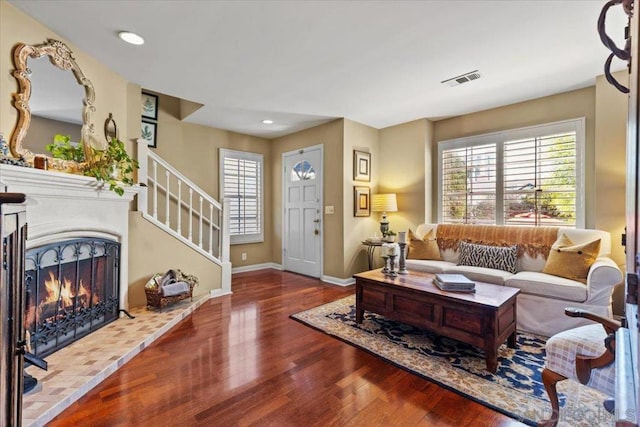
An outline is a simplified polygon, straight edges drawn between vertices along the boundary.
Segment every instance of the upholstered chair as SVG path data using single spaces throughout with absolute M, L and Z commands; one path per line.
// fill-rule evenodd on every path
M 621 326 L 620 322 L 577 309 L 567 308 L 565 314 L 572 317 L 581 317 L 598 322 L 591 325 L 583 326 L 561 332 L 549 338 L 545 346 L 546 352 L 545 367 L 542 373 L 542 379 L 552 407 L 552 417 L 548 420 L 543 421 L 538 425 L 547 427 L 556 425 L 559 417 L 559 404 L 556 386 L 558 382 L 567 379 L 574 380 L 593 388 L 609 396 L 613 396 L 615 391 L 615 374 L 613 333 Z

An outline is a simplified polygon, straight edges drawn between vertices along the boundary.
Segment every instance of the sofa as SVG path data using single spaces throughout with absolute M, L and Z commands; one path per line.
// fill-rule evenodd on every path
M 611 252 L 611 240 L 609 232 L 600 230 L 557 227 L 507 226 L 451 224 L 421 224 L 415 231 L 409 230 L 409 240 L 406 266 L 409 271 L 416 270 L 433 273 L 460 273 L 475 281 L 491 283 L 520 289 L 517 299 L 517 329 L 549 337 L 559 332 L 591 323 L 586 319 L 569 317 L 564 314 L 565 307 L 575 307 L 612 318 L 611 300 L 614 287 L 623 281 L 622 272 L 609 256 Z M 563 239 L 571 242 L 581 249 L 570 256 L 583 256 L 582 247 L 592 247 L 599 239 L 599 251 L 597 244 L 593 252 L 592 264 L 586 268 L 584 278 L 568 278 L 548 273 L 551 269 L 548 260 L 561 260 L 560 268 L 571 267 L 576 263 L 562 261 L 563 249 L 558 244 Z M 504 267 L 499 263 L 498 268 L 483 266 L 483 259 L 469 257 L 468 247 L 480 248 L 495 247 L 513 251 L 515 259 L 513 267 Z M 412 253 L 412 249 L 425 243 L 431 244 L 432 254 Z M 461 247 L 465 252 L 465 265 L 460 265 Z M 506 256 L 498 255 L 497 259 L 500 263 Z

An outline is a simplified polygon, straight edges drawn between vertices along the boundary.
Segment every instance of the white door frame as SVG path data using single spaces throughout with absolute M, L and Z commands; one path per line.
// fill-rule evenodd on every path
M 295 154 L 301 154 L 305 152 L 318 149 L 320 152 L 320 163 L 319 167 L 321 172 L 320 180 L 318 181 L 319 189 L 319 197 L 320 239 L 319 263 L 320 269 L 318 278 L 322 278 L 324 274 L 324 211 L 323 194 L 324 196 L 324 153 L 323 144 L 319 144 L 303 148 L 286 152 L 282 154 L 282 166 L 281 211 L 283 215 L 282 226 L 282 244 L 281 248 L 282 266 L 284 270 L 287 270 L 285 252 L 287 239 L 288 227 L 286 211 L 286 195 L 285 193 L 287 180 L 288 178 L 285 169 L 286 157 Z

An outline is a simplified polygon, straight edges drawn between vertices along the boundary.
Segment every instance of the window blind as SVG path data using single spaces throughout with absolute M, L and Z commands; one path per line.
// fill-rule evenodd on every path
M 442 215 L 444 222 L 480 222 L 495 223 L 496 181 L 496 144 L 486 144 L 488 145 L 457 148 L 443 151 L 442 160 L 442 186 L 443 190 Z
M 263 209 L 262 202 L 262 156 L 257 154 L 238 152 L 227 150 L 221 150 L 222 176 L 222 191 L 223 197 L 229 200 L 229 229 L 232 243 L 242 243 L 253 241 L 262 240 Z
M 507 223 L 526 225 L 556 225 L 575 226 L 576 222 L 576 132 L 566 133 L 504 142 L 504 216 Z

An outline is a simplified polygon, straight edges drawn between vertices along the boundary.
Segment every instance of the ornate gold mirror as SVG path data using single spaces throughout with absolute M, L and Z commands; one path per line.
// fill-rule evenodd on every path
M 80 164 L 72 160 L 51 159 L 44 147 L 52 142 L 55 134 L 69 135 L 72 144 L 81 144 L 84 151 L 85 159 L 89 158 L 93 135 L 93 125 L 90 118 L 95 109 L 94 105 L 95 95 L 92 83 L 85 77 L 68 46 L 60 41 L 48 39 L 46 43 L 35 45 L 17 44 L 13 51 L 14 70 L 13 75 L 18 83 L 18 92 L 14 93 L 13 105 L 18 111 L 17 121 L 10 140 L 10 149 L 13 156 L 22 157 L 32 165 L 36 156 L 49 158 L 50 168 L 74 172 L 80 168 Z

